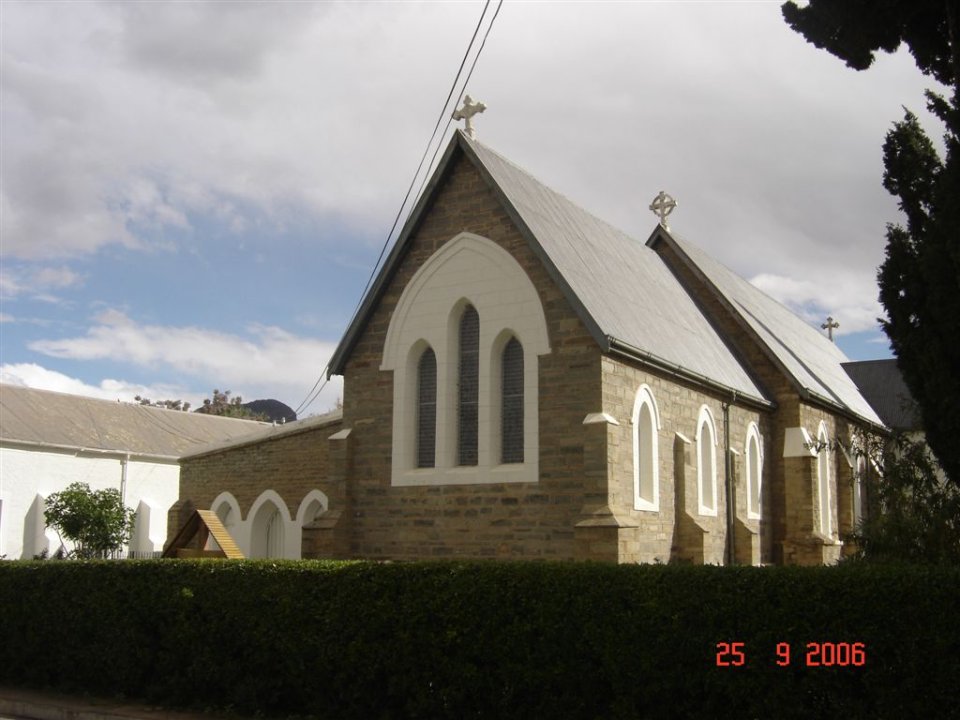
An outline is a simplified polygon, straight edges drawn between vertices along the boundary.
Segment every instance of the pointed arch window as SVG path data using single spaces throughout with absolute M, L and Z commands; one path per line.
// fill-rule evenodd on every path
M 507 342 L 502 353 L 501 372 L 501 463 L 524 463 L 524 369 L 523 346 L 514 336 Z
M 747 502 L 747 515 L 749 519 L 760 519 L 761 513 L 762 456 L 760 446 L 759 432 L 755 424 L 751 423 L 747 431 L 746 450 Z
M 704 405 L 700 411 L 698 422 L 697 444 L 698 456 L 697 470 L 698 490 L 698 510 L 701 515 L 717 516 L 717 486 L 715 445 L 716 447 L 716 431 L 713 417 L 708 408 Z
M 417 429 L 416 444 L 417 468 L 431 468 L 435 467 L 436 431 L 437 377 L 437 366 L 435 352 L 429 346 L 422 354 L 418 364 L 417 411 L 416 425 Z
M 832 536 L 831 501 L 830 494 L 830 456 L 828 446 L 828 437 L 825 425 L 821 422 L 818 434 L 818 444 L 820 448 L 818 455 L 817 466 L 820 528 L 822 535 L 828 538 Z
M 659 414 L 653 395 L 649 387 L 644 384 L 638 390 L 635 398 L 632 416 L 634 506 L 636 510 L 659 511 L 658 447 Z
M 457 464 L 463 466 L 476 466 L 478 461 L 479 350 L 479 316 L 473 305 L 467 305 L 462 314 L 459 325 L 459 377 L 458 400 L 458 443 Z

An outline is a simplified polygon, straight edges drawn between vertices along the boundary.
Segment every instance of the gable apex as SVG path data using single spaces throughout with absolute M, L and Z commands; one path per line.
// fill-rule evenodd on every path
M 603 353 L 623 353 L 646 365 L 665 369 L 690 381 L 770 406 L 770 402 L 655 252 L 547 186 L 499 154 L 457 130 L 431 180 L 331 360 L 327 376 L 343 373 L 347 358 L 403 258 L 411 240 L 431 208 L 444 181 L 460 159 L 469 160 Z

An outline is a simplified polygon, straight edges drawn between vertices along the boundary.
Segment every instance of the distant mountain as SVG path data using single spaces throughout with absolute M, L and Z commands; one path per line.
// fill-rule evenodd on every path
M 265 416 L 267 420 L 278 423 L 291 422 L 296 420 L 297 416 L 294 410 L 284 403 L 274 399 L 262 399 L 241 404 L 243 407 L 248 408 L 251 412 Z

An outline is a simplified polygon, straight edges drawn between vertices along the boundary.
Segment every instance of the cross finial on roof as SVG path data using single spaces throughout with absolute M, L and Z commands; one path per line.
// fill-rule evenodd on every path
M 666 229 L 669 229 L 666 219 L 679 204 L 668 194 L 661 190 L 651 203 L 649 209 L 658 216 L 660 225 Z
M 467 136 L 474 140 L 476 136 L 472 123 L 472 117 L 476 114 L 481 113 L 487 108 L 484 103 L 477 101 L 473 101 L 470 95 L 465 95 L 462 107 L 454 112 L 452 116 L 454 120 L 465 120 L 465 126 L 464 130 Z
M 826 329 L 828 333 L 828 338 L 833 342 L 833 330 L 839 327 L 839 323 L 834 320 L 832 316 L 828 316 L 827 321 L 823 324 L 821 326 L 822 329 Z

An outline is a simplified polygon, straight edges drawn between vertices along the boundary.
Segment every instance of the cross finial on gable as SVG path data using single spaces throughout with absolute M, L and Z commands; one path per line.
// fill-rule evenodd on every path
M 476 135 L 472 123 L 472 117 L 476 114 L 481 113 L 486 109 L 486 105 L 481 102 L 473 100 L 470 95 L 465 95 L 462 107 L 454 112 L 452 116 L 454 120 L 465 120 L 465 124 L 464 131 L 469 138 L 475 139 Z
M 828 333 L 828 337 L 830 341 L 833 341 L 833 330 L 839 327 L 839 323 L 834 320 L 832 316 L 828 316 L 827 321 L 823 324 L 821 326 L 822 329 L 826 329 Z
M 660 225 L 666 229 L 669 229 L 666 219 L 679 204 L 668 194 L 661 190 L 651 203 L 649 209 L 658 216 Z

